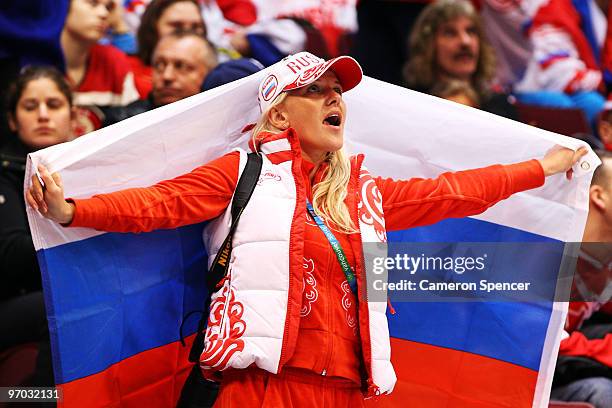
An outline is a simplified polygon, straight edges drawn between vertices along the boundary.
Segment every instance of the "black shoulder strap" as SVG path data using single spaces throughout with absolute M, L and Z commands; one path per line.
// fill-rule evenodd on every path
M 243 209 L 245 208 L 255 188 L 257 182 L 260 176 L 262 165 L 262 157 L 256 153 L 250 153 L 249 152 L 245 168 L 237 184 L 232 205 L 232 229 L 237 222 Z
M 232 221 L 229 233 L 219 249 L 215 258 L 206 277 L 206 281 L 208 292 L 202 316 L 198 325 L 198 329 L 189 356 L 189 361 L 194 362 L 198 361 L 203 349 L 204 332 L 208 320 L 211 296 L 217 286 L 227 274 L 232 250 L 232 239 L 240 217 L 243 211 L 251 197 L 261 173 L 262 163 L 262 157 L 256 153 L 249 153 L 246 165 L 237 184 L 231 208 Z
M 262 164 L 262 157 L 255 153 L 249 153 L 246 165 L 238 182 L 235 191 L 231 209 L 232 219 L 230 230 L 222 245 L 219 249 L 207 275 L 207 286 L 209 293 L 213 293 L 220 281 L 226 276 L 228 269 L 230 256 L 232 251 L 232 239 L 240 217 L 250 198 L 255 188 L 257 182 L 260 176 Z

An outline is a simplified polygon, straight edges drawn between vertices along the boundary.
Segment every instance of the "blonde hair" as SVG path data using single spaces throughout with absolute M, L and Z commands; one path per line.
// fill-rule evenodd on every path
M 351 173 L 351 163 L 344 149 L 333 152 L 329 152 L 326 161 L 330 164 L 324 175 L 322 180 L 314 186 L 312 204 L 316 214 L 327 220 L 331 220 L 342 232 L 349 233 L 355 233 L 357 230 L 351 217 L 348 209 L 344 202 L 347 195 L 348 185 Z M 261 115 L 257 123 L 252 131 L 252 143 L 255 150 L 257 150 L 258 144 L 258 139 L 261 132 L 278 133 L 283 131 L 272 124 L 269 118 L 269 113 L 272 108 L 283 103 L 287 97 L 287 93 L 283 91 Z

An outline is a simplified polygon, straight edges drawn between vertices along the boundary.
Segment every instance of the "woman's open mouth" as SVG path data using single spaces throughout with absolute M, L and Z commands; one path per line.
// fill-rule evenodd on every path
M 338 127 L 341 125 L 342 121 L 340 114 L 336 113 L 332 113 L 325 118 L 323 122 L 326 125 L 334 127 Z

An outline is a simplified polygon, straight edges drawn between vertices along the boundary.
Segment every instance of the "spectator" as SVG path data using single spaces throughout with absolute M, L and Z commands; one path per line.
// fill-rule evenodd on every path
M 109 31 L 101 43 L 109 43 L 129 55 L 137 54 L 137 46 L 135 34 L 131 32 L 129 27 L 126 22 L 124 5 L 122 0 L 115 0 L 115 5 L 109 16 Z
M 153 66 L 152 89 L 146 100 L 140 100 L 124 107 L 117 107 L 105 109 L 104 126 L 109 125 L 143 112 L 174 102 L 199 93 L 206 76 L 217 64 L 215 51 L 205 38 L 198 33 L 190 31 L 179 31 L 162 37 L 157 44 L 152 57 Z
M 153 0 L 143 14 L 138 33 L 139 51 L 137 60 L 133 61 L 133 68 L 137 74 L 137 85 L 141 92 L 149 92 L 151 88 L 151 79 L 150 60 L 154 46 L 161 36 L 178 29 L 196 31 L 200 25 L 207 37 L 213 39 L 220 62 L 243 57 L 256 59 L 265 66 L 271 65 L 287 55 L 307 49 L 318 52 L 324 56 L 328 54 L 324 38 L 318 30 L 305 20 L 296 18 L 286 18 L 268 19 L 255 24 L 256 13 L 254 5 L 248 0 L 212 1 L 202 5 L 194 0 Z M 202 21 L 202 15 L 210 19 L 213 31 L 209 33 L 208 22 Z M 196 13 L 196 8 L 201 11 Z
M 450 80 L 441 82 L 434 86 L 431 91 L 432 95 L 471 107 L 479 108 L 479 101 L 477 93 L 468 83 L 456 80 Z
M 155 0 L 150 3 L 143 15 L 138 32 L 139 54 L 140 59 L 145 63 L 150 63 L 155 48 L 160 38 L 173 32 L 178 31 L 193 31 L 203 36 L 206 36 L 206 28 L 202 19 L 199 6 L 197 0 Z
M 525 41 L 525 35 L 524 28 L 529 22 L 534 13 L 534 5 L 538 2 L 531 0 L 518 0 L 510 2 L 501 2 L 497 0 L 482 0 L 480 12 L 486 35 L 496 54 L 497 63 L 496 70 L 496 81 L 506 89 L 511 89 L 516 82 L 521 79 L 525 71 L 528 61 L 532 54 L 532 48 L 528 41 Z
M 46 67 L 29 67 L 24 69 L 8 93 L 8 118 L 12 133 L 0 152 L 0 269 L 2 271 L 0 289 L 0 351 L 20 344 L 39 341 L 39 352 L 35 376 L 29 381 L 27 385 L 53 386 L 53 377 L 45 308 L 41 288 L 41 277 L 26 215 L 23 190 L 26 155 L 30 152 L 66 141 L 71 138 L 71 123 L 73 116 L 71 91 L 62 74 L 57 69 Z
M 39 67 L 27 67 L 10 90 L 8 98 L 8 116 L 10 128 L 14 133 L 2 150 L 4 164 L 0 176 L 0 193 L 3 198 L 0 202 L 0 270 L 4 271 L 3 280 L 10 277 L 10 281 L 3 281 L 1 298 L 32 289 L 40 288 L 40 276 L 26 218 L 23 197 L 23 182 L 26 156 L 29 152 L 69 140 L 71 136 L 72 104 L 71 93 L 61 74 L 56 69 Z
M 551 398 L 564 401 L 579 401 L 591 403 L 597 408 L 608 408 L 612 399 L 612 301 L 610 300 L 612 289 L 610 284 L 612 259 L 612 153 L 604 151 L 596 151 L 603 163 L 595 172 L 590 190 L 589 212 L 574 280 L 573 291 L 565 330 L 571 334 L 561 342 Z
M 136 89 L 133 76 L 126 55 L 117 49 L 109 45 L 100 45 L 96 43 L 104 36 L 109 23 L 108 17 L 116 3 L 112 0 L 72 0 L 61 37 L 61 43 L 66 62 L 67 76 L 74 88 L 74 104 L 82 107 L 95 106 L 124 106 L 140 98 Z M 101 123 L 98 116 L 90 110 L 80 109 L 77 113 L 77 136 L 99 128 Z
M 612 151 L 612 106 L 601 112 L 598 124 L 598 134 L 602 143 L 607 151 Z
M 153 53 L 160 38 L 177 30 L 194 31 L 205 37 L 207 32 L 201 13 L 200 6 L 197 0 L 153 0 L 146 8 L 141 20 L 137 35 L 138 49 L 137 58 L 130 58 L 131 65 L 136 75 L 139 92 L 144 95 L 148 95 L 153 87 L 152 78 L 153 72 L 151 66 Z
M 506 117 L 516 118 L 515 110 L 508 100 L 508 95 L 493 91 L 492 83 L 495 73 L 495 60 L 493 51 L 485 37 L 481 20 L 473 6 L 467 0 L 440 0 L 427 6 L 416 21 L 409 40 L 410 58 L 405 67 L 405 81 L 410 88 L 426 93 L 431 93 L 432 88 L 437 82 L 453 80 L 464 82 L 476 91 L 480 104 L 480 109 Z
M 202 14 L 207 26 L 209 22 L 209 17 L 216 20 L 219 16 L 228 22 L 242 26 L 247 26 L 253 23 L 257 20 L 257 9 L 251 0 L 207 0 L 198 2 L 202 8 Z M 136 33 L 141 23 L 142 16 L 147 7 L 151 2 L 151 0 L 123 0 L 124 8 L 125 20 L 131 32 Z M 208 14 L 209 8 L 214 16 Z M 212 22 L 215 27 L 217 22 Z
M 202 91 L 206 91 L 250 75 L 263 69 L 263 65 L 256 60 L 243 58 L 228 61 L 220 64 L 207 75 L 202 86 Z
M 59 69 L 63 69 L 63 58 L 60 46 L 60 36 L 69 5 L 69 0 L 24 0 L 17 2 L 4 2 L 0 8 L 0 101 L 5 101 L 5 92 L 17 77 L 21 68 L 26 65 L 37 64 L 54 65 Z M 10 133 L 4 115 L 0 115 L 0 147 Z
M 515 88 L 519 100 L 525 103 L 558 107 L 576 107 L 582 109 L 592 125 L 603 106 L 606 98 L 598 91 L 604 91 L 603 81 L 606 77 L 604 70 L 612 65 L 608 49 L 610 45 L 605 42 L 607 26 L 607 1 L 605 7 L 598 1 L 592 1 L 550 0 L 540 7 L 535 14 L 529 33 L 529 37 L 534 51 L 529 62 L 524 76 Z
M 306 20 L 295 18 L 277 18 L 259 22 L 236 32 L 227 40 L 228 44 L 220 43 L 219 52 L 227 53 L 230 57 L 237 52 L 233 57 L 249 57 L 255 59 L 265 66 L 269 66 L 279 61 L 288 55 L 300 52 L 306 51 L 320 55 L 324 58 L 329 58 L 329 53 L 322 33 Z
M 320 33 L 325 43 L 324 47 L 333 57 L 341 54 L 343 50 L 348 50 L 350 43 L 350 35 L 357 31 L 356 0 L 310 0 L 306 1 L 286 0 L 251 0 L 257 6 L 257 21 L 263 23 L 277 19 L 294 18 L 306 20 Z M 377 3 L 376 6 L 381 8 L 390 0 L 380 1 L 374 0 L 370 3 Z

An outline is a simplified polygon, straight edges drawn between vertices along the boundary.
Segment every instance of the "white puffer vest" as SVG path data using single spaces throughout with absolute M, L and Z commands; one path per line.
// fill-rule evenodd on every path
M 261 175 L 253 194 L 241 217 L 234 236 L 228 276 L 219 290 L 213 294 L 204 350 L 199 361 L 205 377 L 214 378 L 216 372 L 229 368 L 243 369 L 254 363 L 260 368 L 276 374 L 291 357 L 296 342 L 302 296 L 302 274 L 304 219 L 306 200 L 301 171 L 301 156 L 297 136 L 292 129 L 280 134 L 266 136 L 258 149 L 264 154 Z M 390 346 L 385 302 L 366 302 L 365 272 L 362 260 L 355 268 L 359 291 L 359 320 L 363 355 L 368 375 L 366 396 L 392 392 L 396 378 L 390 359 Z M 386 242 L 381 196 L 372 177 L 361 165 L 362 157 L 353 157 L 347 202 L 354 220 L 359 222 L 360 234 L 352 234 L 356 259 L 363 260 L 362 242 Z M 231 204 L 224 214 L 209 224 L 204 233 L 204 241 L 209 251 L 209 263 L 213 260 L 229 231 L 231 223 Z M 246 164 L 246 152 L 240 151 L 240 176 Z

